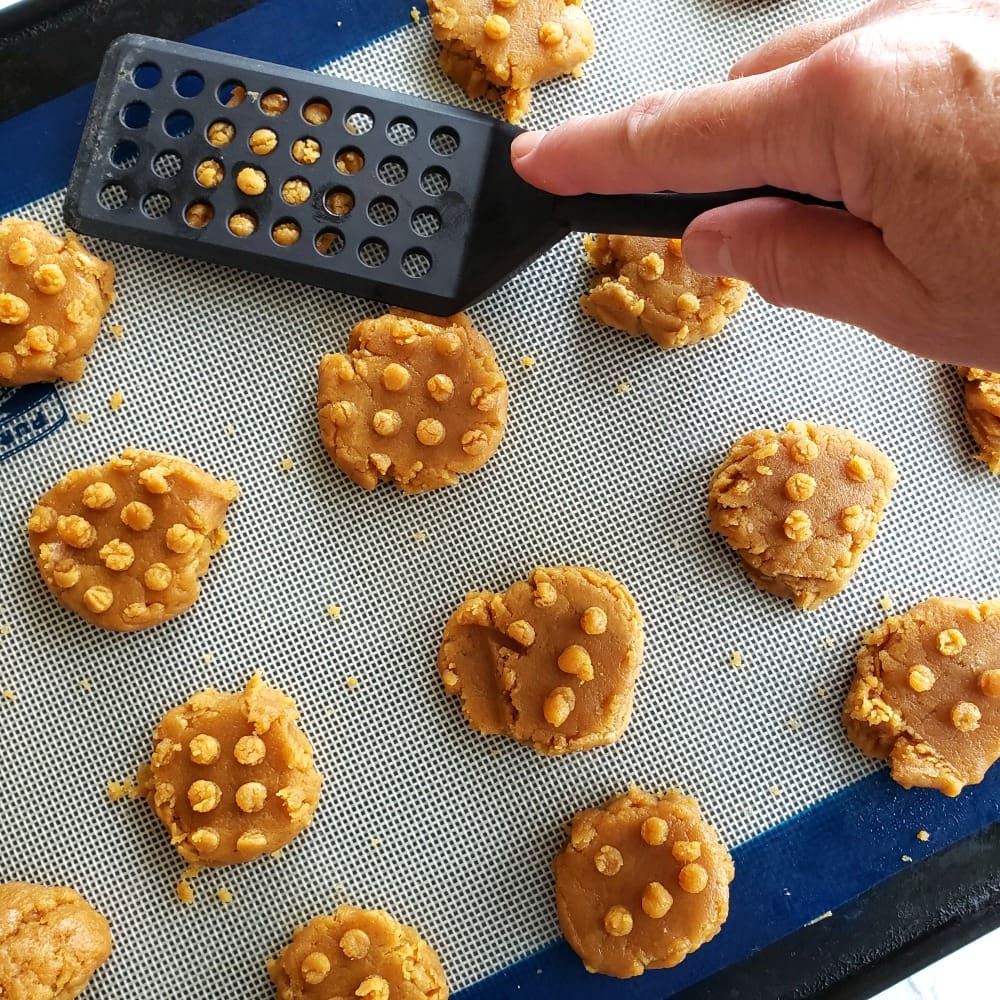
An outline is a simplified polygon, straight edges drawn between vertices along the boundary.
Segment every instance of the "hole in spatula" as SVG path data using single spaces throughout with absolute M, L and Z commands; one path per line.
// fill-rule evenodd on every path
M 358 250 L 358 258 L 366 267 L 375 268 L 381 266 L 388 258 L 389 252 L 387 244 L 382 240 L 375 238 L 369 238 L 361 243 Z

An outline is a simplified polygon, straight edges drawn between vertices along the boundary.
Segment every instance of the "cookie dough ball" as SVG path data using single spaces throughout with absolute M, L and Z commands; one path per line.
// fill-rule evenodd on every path
M 92 349 L 103 318 L 114 299 L 112 287 L 115 272 L 114 265 L 89 253 L 72 232 L 59 239 L 38 222 L 10 218 L 0 221 L 0 386 L 17 386 L 31 383 L 81 379 L 85 366 L 85 355 Z
M 151 806 L 170 832 L 172 842 L 186 862 L 201 867 L 215 867 L 252 860 L 282 848 L 312 821 L 322 780 L 314 765 L 312 745 L 296 723 L 300 716 L 291 697 L 266 685 L 258 672 L 250 680 L 241 694 L 203 690 L 167 713 L 153 734 L 154 749 L 150 765 L 140 775 L 140 785 Z
M 221 482 L 182 458 L 130 448 L 104 465 L 73 470 L 39 500 L 28 521 L 30 543 L 44 581 L 62 604 L 96 626 L 115 631 L 137 631 L 173 618 L 191 606 L 199 595 L 199 579 L 207 570 L 210 558 L 229 538 L 222 524 L 228 507 L 239 493 L 234 482 Z
M 987 464 L 993 474 L 1000 474 L 1000 373 L 974 368 L 960 368 L 959 372 L 966 381 L 964 389 L 964 406 L 965 420 L 974 439 L 980 450 L 977 457 Z
M 671 968 L 716 935 L 728 916 L 729 884 L 734 876 L 734 864 L 714 829 L 702 818 L 697 801 L 674 790 L 659 798 L 636 787 L 598 809 L 583 810 L 573 818 L 567 846 L 554 860 L 558 914 L 564 936 L 589 971 L 624 978 L 640 975 L 647 969 Z
M 268 963 L 269 974 L 276 988 L 278 1000 L 321 1000 L 325 998 L 360 998 L 364 1000 L 448 1000 L 449 992 L 444 973 L 437 955 L 412 927 L 400 924 L 384 911 L 362 909 L 342 904 L 332 915 L 320 915 L 296 932 L 277 960 Z
M 593 55 L 595 46 L 593 27 L 581 8 L 583 0 L 427 0 L 434 36 L 442 45 L 439 61 L 442 70 L 473 98 L 503 99 L 505 119 L 516 123 L 528 112 L 533 84 L 568 74 L 581 76 L 580 65 Z
M 707 276 L 691 270 L 681 257 L 681 240 L 673 239 L 599 234 L 585 237 L 585 246 L 591 262 L 602 273 L 579 302 L 586 314 L 603 324 L 636 336 L 644 333 L 665 349 L 693 343 L 718 333 L 745 301 L 749 287 L 747 283 L 736 278 Z
M 1000 753 L 1000 599 L 977 603 L 957 598 L 931 598 L 899 616 L 890 617 L 866 638 L 858 654 L 855 677 L 842 712 L 848 737 L 865 753 L 874 757 L 889 759 L 892 778 L 906 789 L 914 787 L 936 788 L 949 796 L 957 796 L 965 785 L 979 783 Z
M 359 323 L 352 332 L 347 354 L 326 355 L 321 362 L 319 380 L 319 423 L 324 446 L 339 467 L 359 485 L 372 490 L 380 479 L 392 481 L 401 491 L 414 494 L 457 483 L 460 474 L 476 471 L 495 453 L 504 432 L 509 391 L 491 346 L 462 313 L 445 319 L 395 309 L 387 315 Z
M 439 671 L 448 694 L 461 696 L 463 711 L 471 726 L 484 734 L 505 733 L 545 754 L 560 754 L 612 743 L 622 735 L 631 717 L 634 685 L 643 654 L 642 618 L 632 597 L 621 584 L 597 570 L 579 567 L 534 569 L 527 581 L 517 581 L 503 595 L 486 591 L 470 593 L 448 620 L 438 656 Z
M 107 920 L 97 912 L 73 888 L 14 882 L 0 885 L 0 996 L 12 1000 L 72 1000 L 82 993 L 96 969 L 109 957 L 112 947 L 112 938 Z
M 897 476 L 893 464 L 880 450 L 843 429 L 803 422 L 791 422 L 780 434 L 767 429 L 751 432 L 736 442 L 710 485 L 708 510 L 711 526 L 739 553 L 748 574 L 757 586 L 781 597 L 789 597 L 801 608 L 812 609 L 844 588 L 876 531 Z

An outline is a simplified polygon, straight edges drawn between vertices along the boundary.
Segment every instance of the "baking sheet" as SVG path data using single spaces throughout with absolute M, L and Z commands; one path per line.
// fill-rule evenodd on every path
M 379 306 L 314 289 L 96 241 L 89 245 L 117 262 L 118 296 L 84 380 L 46 397 L 69 418 L 0 464 L 0 578 L 12 582 L 0 598 L 0 688 L 15 695 L 0 702 L 0 783 L 19 792 L 0 802 L 2 877 L 71 883 L 110 917 L 117 942 L 113 959 L 95 976 L 94 995 L 113 997 L 268 995 L 263 959 L 282 947 L 294 926 L 342 901 L 385 908 L 418 927 L 440 952 L 453 988 L 468 986 L 557 938 L 549 865 L 574 810 L 601 802 L 634 781 L 656 790 L 676 785 L 695 796 L 733 847 L 839 792 L 877 768 L 846 743 L 838 719 L 861 630 L 933 592 L 985 597 L 996 592 L 997 542 L 981 512 L 995 510 L 995 483 L 971 455 L 953 372 L 894 350 L 859 331 L 752 300 L 718 338 L 671 353 L 586 321 L 575 302 L 590 277 L 578 239 L 571 238 L 470 313 L 494 344 L 511 386 L 511 426 L 496 458 L 457 488 L 412 499 L 384 487 L 367 495 L 338 472 L 321 448 L 314 417 L 317 361 L 345 344 L 351 325 Z M 647 653 L 631 727 L 615 746 L 551 761 L 504 740 L 470 733 L 436 677 L 435 654 L 444 620 L 468 587 L 502 588 L 537 565 L 585 562 L 607 570 L 629 585 L 647 619 Z M 56 606 L 33 567 L 22 526 L 35 499 L 70 467 L 105 460 L 126 445 L 173 451 L 242 486 L 228 520 L 234 538 L 214 560 L 197 607 L 175 622 L 132 636 L 99 633 Z M 133 773 L 149 752 L 149 733 L 164 711 L 203 685 L 237 689 L 255 668 L 296 698 L 327 784 L 313 825 L 279 859 L 200 875 L 193 907 L 176 903 L 173 890 L 182 865 L 145 803 L 109 803 L 104 783 Z M 810 615 L 752 589 L 725 544 L 708 533 L 704 510 L 708 480 L 733 438 L 798 417 L 847 426 L 881 446 L 896 461 L 901 478 L 886 519 L 847 592 Z M 613 107 L 646 90 L 719 79 L 738 54 L 795 20 L 843 12 L 852 4 L 702 3 L 630 10 L 625 26 L 619 4 L 589 0 L 600 46 L 583 79 L 538 87 L 530 124 L 544 127 L 573 114 Z M 324 68 L 346 77 L 466 105 L 460 92 L 437 73 L 427 17 Z M 18 210 L 59 228 L 59 192 Z M 0 401 L 0 423 L 19 406 L 20 393 Z M 226 907 L 213 894 L 222 885 L 235 895 Z M 113 391 L 125 394 L 122 410 L 109 409 Z

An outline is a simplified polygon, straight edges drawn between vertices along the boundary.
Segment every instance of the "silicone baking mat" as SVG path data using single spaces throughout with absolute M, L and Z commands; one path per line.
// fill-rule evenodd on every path
M 418 497 L 356 488 L 322 451 L 315 419 L 316 371 L 321 354 L 344 347 L 352 324 L 380 306 L 312 288 L 94 240 L 88 243 L 118 265 L 117 298 L 81 383 L 0 394 L 0 740 L 0 878 L 73 884 L 112 921 L 116 949 L 87 994 L 106 998 L 269 997 L 264 961 L 283 946 L 295 926 L 341 902 L 384 907 L 428 937 L 462 997 L 544 996 L 557 984 L 582 996 L 665 997 L 828 911 L 902 867 L 997 818 L 995 776 L 951 802 L 934 792 L 903 792 L 846 741 L 838 718 L 862 630 L 930 594 L 997 595 L 996 483 L 972 456 L 953 371 L 902 353 L 855 329 L 751 300 L 719 337 L 670 353 L 584 319 L 576 302 L 591 275 L 573 236 L 470 313 L 494 344 L 511 386 L 510 428 L 496 457 L 457 487 Z M 503 588 L 538 564 L 593 564 L 625 582 L 647 618 L 647 653 L 629 729 L 616 745 L 558 759 L 470 731 L 436 678 L 435 655 L 444 621 L 467 588 Z M 233 539 L 214 559 L 197 606 L 178 620 L 134 636 L 99 632 L 57 606 L 35 571 L 23 527 L 34 500 L 69 468 L 104 460 L 128 445 L 175 452 L 242 487 L 228 520 Z M 205 685 L 237 690 L 255 669 L 296 698 L 326 781 L 314 824 L 278 858 L 201 874 L 192 906 L 174 898 L 181 862 L 145 802 L 109 802 L 105 783 L 136 773 L 162 712 Z M 625 983 L 588 975 L 559 939 L 549 864 L 572 815 L 633 783 L 694 794 L 737 858 L 730 919 L 720 935 L 678 968 Z M 901 474 L 883 526 L 846 592 L 810 614 L 754 589 L 704 517 L 708 480 L 733 440 L 747 430 L 803 418 L 847 426 L 885 449 Z M 633 5 L 587 0 L 599 47 L 583 78 L 539 86 L 529 124 L 547 127 L 575 113 L 610 109 L 649 89 L 720 79 L 739 54 L 794 21 L 844 12 L 852 4 L 711 2 Z M 426 15 L 414 24 L 407 3 L 297 5 L 273 0 L 190 41 L 466 105 L 466 97 L 440 75 Z M 1 209 L 60 226 L 61 197 L 88 100 L 78 92 L 0 125 L 5 161 Z M 42 136 L 48 152 L 42 165 L 11 154 Z

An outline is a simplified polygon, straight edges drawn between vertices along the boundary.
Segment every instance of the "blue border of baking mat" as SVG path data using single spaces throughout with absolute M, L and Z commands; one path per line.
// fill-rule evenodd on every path
M 731 895 L 731 913 L 722 933 L 675 969 L 649 973 L 638 979 L 620 981 L 590 974 L 562 940 L 457 993 L 455 1000 L 547 997 L 553 989 L 570 990 L 580 1000 L 597 997 L 663 1000 L 757 951 L 844 904 L 898 871 L 1000 819 L 1000 770 L 993 769 L 982 784 L 965 789 L 957 801 L 930 790 L 903 791 L 883 769 L 732 850 L 737 872 Z M 350 52 L 407 23 L 413 0 L 321 0 L 306 5 L 295 0 L 263 0 L 256 7 L 186 40 L 194 44 L 308 69 Z M 0 124 L 0 215 L 66 185 L 93 90 L 90 84 Z M 24 441 L 12 440 L 10 454 L 54 429 L 66 419 L 54 387 L 28 387 L 0 397 L 0 445 L 6 424 Z M 27 148 L 46 150 L 45 157 L 22 157 Z M 914 836 L 920 828 L 931 832 L 926 844 Z

